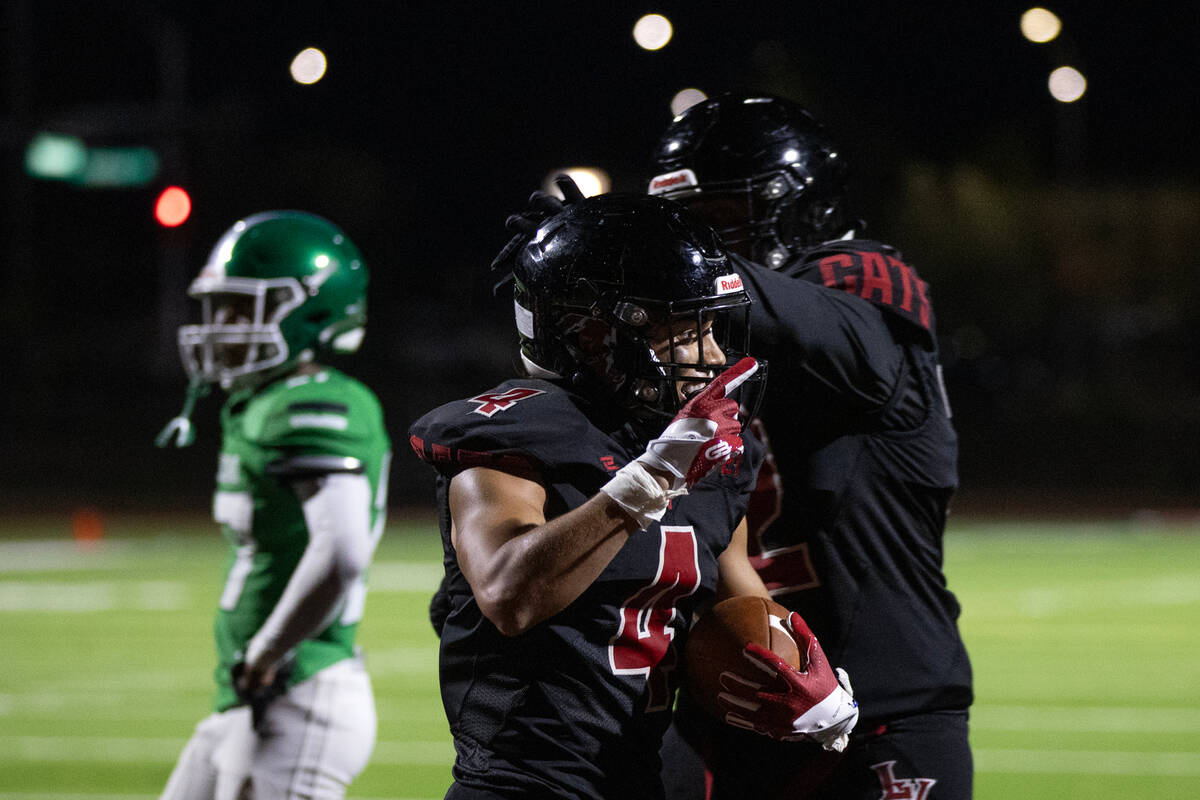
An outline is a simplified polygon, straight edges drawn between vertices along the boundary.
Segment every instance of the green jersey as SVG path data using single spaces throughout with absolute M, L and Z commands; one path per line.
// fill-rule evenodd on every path
M 330 367 L 319 372 L 279 380 L 257 390 L 232 394 L 221 411 L 223 434 L 213 514 L 230 546 L 226 581 L 215 620 L 217 658 L 215 708 L 222 711 L 238 703 L 230 681 L 230 667 L 243 657 L 247 643 L 272 612 L 309 542 L 301 503 L 292 486 L 295 475 L 281 476 L 272 467 L 306 458 L 319 464 L 360 464 L 372 489 L 370 510 L 372 546 L 378 541 L 384 527 L 390 446 L 378 400 L 365 385 Z M 365 581 L 354 584 L 330 624 L 297 647 L 289 684 L 299 683 L 324 668 L 353 655 L 355 634 L 365 600 Z

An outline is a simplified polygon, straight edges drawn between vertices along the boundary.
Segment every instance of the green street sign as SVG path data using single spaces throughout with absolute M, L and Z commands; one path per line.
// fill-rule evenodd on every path
M 38 133 L 27 146 L 25 154 L 25 169 L 30 176 L 41 179 L 63 181 L 84 187 L 101 188 L 138 187 L 150 183 L 158 174 L 160 161 L 158 155 L 152 148 L 143 146 L 123 147 L 89 147 L 79 138 L 67 135 L 51 133 Z

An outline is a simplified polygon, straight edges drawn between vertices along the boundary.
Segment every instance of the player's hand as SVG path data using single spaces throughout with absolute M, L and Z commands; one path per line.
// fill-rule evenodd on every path
M 739 404 L 728 395 L 758 370 L 757 360 L 747 356 L 734 364 L 688 401 L 659 437 L 650 442 L 645 453 L 637 459 L 646 466 L 669 474 L 671 482 L 669 490 L 673 492 L 689 489 L 714 468 L 744 451 L 744 445 L 740 436 L 741 425 L 737 417 Z
M 252 668 L 243 661 L 238 661 L 231 669 L 231 678 L 234 691 L 241 702 L 250 707 L 252 727 L 260 735 L 265 733 L 265 719 L 266 711 L 271 702 L 287 691 L 287 679 L 291 671 L 290 664 Z
M 803 669 L 795 669 L 776 654 L 754 643 L 749 643 L 742 654 L 763 678 L 762 682 L 749 680 L 730 671 L 722 672 L 721 685 L 726 691 L 718 694 L 718 703 L 726 711 L 725 722 L 784 741 L 806 740 L 817 741 L 824 749 L 842 752 L 847 745 L 849 735 L 860 716 L 845 670 L 831 668 L 821 647 L 803 619 L 793 612 L 784 623 L 795 640 L 802 655 Z

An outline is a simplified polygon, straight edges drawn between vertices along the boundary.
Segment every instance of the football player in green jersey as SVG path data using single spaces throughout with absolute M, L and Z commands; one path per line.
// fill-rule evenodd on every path
M 368 761 L 375 742 L 376 718 L 370 681 L 353 641 L 365 602 L 365 571 L 384 526 L 390 447 L 377 398 L 364 384 L 318 361 L 330 354 L 356 351 L 364 332 L 367 267 L 357 248 L 339 228 L 318 216 L 294 211 L 271 211 L 240 220 L 222 236 L 188 293 L 201 303 L 202 324 L 181 327 L 178 341 L 190 380 L 185 410 L 160 434 L 159 445 L 192 441 L 191 406 L 214 382 L 229 394 L 221 414 L 223 434 L 213 512 L 229 545 L 227 575 L 216 616 L 216 690 L 213 713 L 199 723 L 161 795 L 170 800 L 221 800 L 237 798 L 339 798 Z

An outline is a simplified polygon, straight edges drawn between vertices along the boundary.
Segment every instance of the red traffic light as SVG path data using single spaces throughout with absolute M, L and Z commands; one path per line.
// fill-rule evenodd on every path
M 156 201 L 154 211 L 157 222 L 166 227 L 176 227 L 184 223 L 190 215 L 191 209 L 190 195 L 182 188 L 177 186 L 169 186 L 162 191 Z

